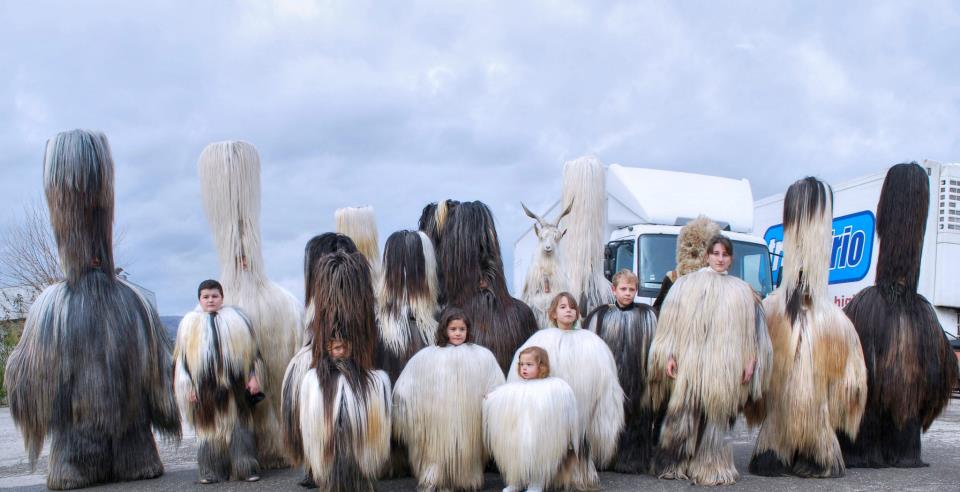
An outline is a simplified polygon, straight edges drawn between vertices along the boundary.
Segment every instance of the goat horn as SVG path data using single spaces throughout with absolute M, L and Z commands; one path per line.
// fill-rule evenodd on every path
M 534 213 L 531 211 L 521 202 L 521 205 L 526 214 L 526 215 L 535 220 L 542 226 L 544 225 L 542 219 Z
M 573 201 L 572 199 L 566 208 L 560 215 L 557 219 L 555 225 L 559 228 L 559 224 L 562 218 L 569 214 L 571 212 L 573 205 Z

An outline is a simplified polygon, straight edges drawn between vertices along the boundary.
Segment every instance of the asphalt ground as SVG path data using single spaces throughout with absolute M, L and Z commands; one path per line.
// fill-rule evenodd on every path
M 730 436 L 736 465 L 741 474 L 740 481 L 724 490 L 765 491 L 858 491 L 881 490 L 916 491 L 960 491 L 960 400 L 955 400 L 923 437 L 923 458 L 930 466 L 925 468 L 903 469 L 849 469 L 844 477 L 836 479 L 801 479 L 792 477 L 770 478 L 754 476 L 746 472 L 757 430 L 747 429 L 740 420 Z M 86 489 L 101 491 L 141 490 L 146 491 L 259 491 L 304 490 L 296 484 L 301 476 L 300 470 L 287 469 L 263 472 L 261 481 L 253 483 L 230 482 L 207 485 L 197 484 L 196 440 L 188 429 L 179 445 L 160 442 L 161 455 L 167 472 L 157 479 L 104 485 Z M 0 488 L 7 490 L 44 491 L 47 465 L 46 448 L 39 460 L 34 473 L 29 468 L 19 432 L 14 426 L 8 409 L 0 410 Z M 600 473 L 602 490 L 617 491 L 649 490 L 653 491 L 690 490 L 691 484 L 685 481 L 659 480 L 652 476 Z M 416 483 L 413 478 L 377 482 L 377 491 L 416 491 Z M 500 491 L 504 486 L 498 474 L 488 473 L 485 478 L 484 491 Z

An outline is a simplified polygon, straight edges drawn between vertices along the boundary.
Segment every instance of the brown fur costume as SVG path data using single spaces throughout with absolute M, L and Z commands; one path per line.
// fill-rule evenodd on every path
M 652 306 L 655 312 L 659 314 L 662 305 L 666 298 L 669 291 L 678 278 L 707 266 L 706 255 L 707 242 L 720 233 L 720 226 L 708 218 L 701 215 L 681 228 L 677 237 L 676 256 L 676 268 L 665 275 L 661 282 L 661 288 Z

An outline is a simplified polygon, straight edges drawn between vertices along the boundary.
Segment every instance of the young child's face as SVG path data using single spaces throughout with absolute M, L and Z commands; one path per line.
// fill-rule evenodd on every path
M 334 341 L 330 343 L 328 352 L 331 358 L 336 359 L 343 359 L 349 357 L 349 346 L 345 342 L 341 341 Z
M 465 322 L 459 319 L 456 319 L 447 324 L 447 336 L 450 344 L 456 346 L 463 344 L 467 338 L 467 328 Z
M 218 289 L 202 289 L 200 293 L 199 300 L 202 310 L 207 313 L 217 312 L 222 307 L 223 301 L 223 297 L 221 293 Z
M 524 354 L 520 356 L 519 365 L 520 377 L 526 380 L 539 378 L 540 369 L 535 357 L 533 354 Z
M 621 279 L 617 284 L 613 286 L 613 290 L 618 306 L 625 307 L 634 302 L 637 290 L 636 284 L 631 281 Z
M 578 311 L 574 308 L 566 297 L 561 297 L 554 314 L 556 318 L 558 327 L 570 327 L 575 323 L 578 317 Z

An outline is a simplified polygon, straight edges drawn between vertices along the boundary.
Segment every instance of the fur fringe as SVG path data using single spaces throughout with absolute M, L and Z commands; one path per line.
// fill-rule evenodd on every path
M 604 276 L 603 264 L 605 241 L 604 233 L 607 222 L 606 185 L 605 168 L 595 156 L 585 156 L 565 163 L 564 167 L 561 203 L 572 204 L 572 212 L 561 220 L 561 225 L 568 230 L 568 238 L 562 251 L 562 264 L 569 265 L 568 276 L 572 293 L 577 297 L 581 312 L 588 313 L 596 307 L 614 302 L 611 284 Z
M 707 266 L 706 255 L 707 243 L 715 236 L 721 233 L 720 226 L 705 216 L 701 215 L 681 228 L 677 238 L 676 265 L 676 274 L 678 278 Z
M 361 207 L 344 207 L 335 211 L 335 229 L 337 233 L 343 234 L 351 238 L 358 249 L 368 261 L 372 272 L 377 273 L 380 267 L 380 259 L 379 242 L 373 206 L 363 206 Z
M 508 373 L 508 382 L 520 380 L 517 370 L 519 352 L 526 347 L 539 346 L 548 352 L 551 365 L 551 374 L 567 382 L 573 390 L 577 400 L 579 424 L 584 430 L 588 446 L 585 460 L 594 462 L 588 469 L 604 469 L 613 459 L 619 437 L 624 425 L 624 394 L 618 381 L 616 364 L 613 355 L 605 342 L 592 332 L 584 330 L 561 330 L 557 328 L 546 328 L 535 333 L 517 350 Z
M 544 379 L 512 382 L 501 386 L 490 393 L 483 402 L 483 434 L 485 445 L 492 455 L 506 484 L 521 489 L 532 484 L 547 485 L 563 490 L 573 489 L 576 485 L 570 478 L 572 463 L 580 452 L 579 445 L 584 439 L 583 429 L 579 423 L 576 397 L 568 384 L 560 378 L 549 377 Z
M 656 469 L 661 478 L 687 478 L 699 485 L 733 484 L 739 476 L 734 466 L 730 444 L 724 444 L 724 438 L 745 404 L 763 396 L 768 381 L 772 351 L 756 296 L 748 284 L 733 276 L 716 273 L 707 267 L 680 277 L 670 291 L 663 306 L 650 353 L 649 372 L 651 402 L 656 411 L 663 416 Z M 671 356 L 676 362 L 676 379 L 667 377 L 666 368 Z M 752 362 L 754 366 L 750 382 L 743 384 L 741 378 Z
M 201 154 L 198 164 L 203 201 L 219 255 L 225 304 L 236 305 L 246 313 L 254 328 L 254 334 L 264 362 L 265 373 L 257 375 L 267 400 L 254 409 L 258 451 L 261 465 L 267 468 L 284 467 L 280 423 L 282 375 L 303 338 L 304 312 L 299 302 L 286 290 L 267 279 L 261 251 L 260 228 L 260 161 L 256 149 L 249 143 L 238 141 L 226 141 L 208 145 Z
M 614 355 L 618 371 L 618 379 L 625 394 L 624 408 L 625 416 L 625 428 L 620 438 L 615 459 L 612 466 L 615 471 L 622 473 L 646 473 L 651 466 L 657 431 L 647 389 L 647 368 L 648 356 L 657 325 L 657 320 L 652 308 L 645 304 L 635 304 L 631 309 L 621 310 L 614 304 L 599 307 L 586 317 L 585 326 L 604 340 Z
M 832 210 L 832 190 L 828 184 L 813 177 L 807 177 L 792 184 L 788 189 L 784 202 L 783 225 L 784 229 L 783 252 L 784 257 L 781 286 L 785 295 L 791 319 L 795 321 L 802 307 L 830 302 L 827 291 L 830 266 Z
M 913 163 L 893 166 L 887 173 L 877 209 L 877 230 L 880 241 L 876 285 L 859 292 L 844 310 L 856 328 L 864 351 L 868 386 L 867 405 L 856 440 L 838 435 L 847 467 L 917 467 L 926 465 L 921 459 L 920 436 L 948 404 L 957 373 L 956 358 L 944 334 L 932 305 L 917 292 L 923 240 L 929 203 L 929 179 L 922 167 Z
M 504 382 L 504 376 L 493 354 L 485 348 L 470 343 L 458 346 L 426 347 L 411 358 L 396 383 L 393 396 L 394 407 L 393 420 L 393 435 L 408 447 L 411 465 L 422 489 L 479 490 L 483 484 L 483 470 L 487 458 L 483 443 L 482 424 L 482 405 L 486 394 Z

